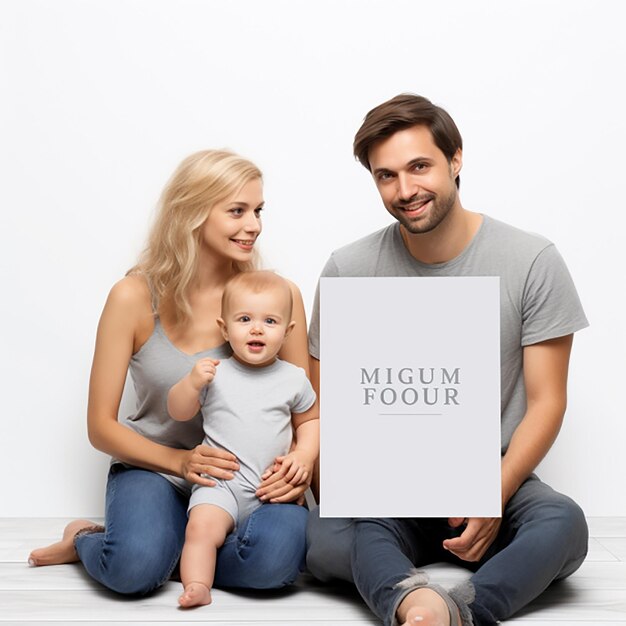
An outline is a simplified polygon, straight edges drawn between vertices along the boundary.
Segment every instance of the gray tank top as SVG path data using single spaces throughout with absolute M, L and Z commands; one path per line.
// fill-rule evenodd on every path
M 204 435 L 200 412 L 188 422 L 179 422 L 170 417 L 167 410 L 167 396 L 170 388 L 189 372 L 199 359 L 208 357 L 218 359 L 228 358 L 232 353 L 229 344 L 225 343 L 212 349 L 189 355 L 175 347 L 164 332 L 159 319 L 155 317 L 155 325 L 153 333 L 143 345 L 131 358 L 129 368 L 137 399 L 135 413 L 126 417 L 120 417 L 119 421 L 152 441 L 172 448 L 191 449 L 202 442 Z M 183 479 L 165 474 L 161 474 L 185 493 L 190 493 L 190 487 Z

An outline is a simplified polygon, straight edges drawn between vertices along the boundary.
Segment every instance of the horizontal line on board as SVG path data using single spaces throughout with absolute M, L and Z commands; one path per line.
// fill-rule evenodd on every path
M 444 415 L 441 413 L 379 413 L 380 416 L 439 416 Z

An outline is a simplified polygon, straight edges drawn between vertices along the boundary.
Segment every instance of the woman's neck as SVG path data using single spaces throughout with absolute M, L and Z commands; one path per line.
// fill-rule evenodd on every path
M 225 284 L 237 271 L 232 260 L 221 257 L 219 258 L 209 252 L 202 247 L 199 252 L 197 269 L 192 290 L 198 292 L 211 291 L 217 289 L 222 290 Z

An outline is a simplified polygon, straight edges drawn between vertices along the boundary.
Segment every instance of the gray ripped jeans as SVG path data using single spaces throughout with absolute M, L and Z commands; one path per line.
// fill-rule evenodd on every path
M 457 535 L 463 530 L 450 528 L 445 519 L 420 519 L 398 518 L 349 520 L 332 518 L 320 519 L 317 509 L 309 516 L 307 565 L 312 574 L 321 580 L 341 579 L 354 582 L 369 608 L 389 626 L 395 625 L 395 609 L 412 588 L 397 584 L 411 577 L 411 571 L 427 564 L 442 561 L 451 562 L 466 567 L 474 572 L 464 588 L 453 596 L 466 598 L 471 622 L 476 626 L 492 625 L 513 615 L 544 591 L 552 582 L 566 577 L 578 569 L 587 554 L 588 531 L 583 512 L 573 500 L 557 492 L 534 476 L 525 482 L 507 504 L 498 536 L 479 563 L 464 562 L 442 548 L 442 540 Z

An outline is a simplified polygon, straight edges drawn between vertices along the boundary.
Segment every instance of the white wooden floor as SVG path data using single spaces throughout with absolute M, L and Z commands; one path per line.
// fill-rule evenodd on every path
M 379 624 L 351 588 L 330 587 L 315 583 L 310 577 L 303 575 L 297 586 L 290 591 L 270 594 L 214 591 L 212 605 L 189 611 L 178 610 L 176 599 L 180 591 L 180 583 L 169 582 L 161 592 L 144 599 L 126 599 L 106 591 L 90 580 L 78 564 L 30 569 L 25 562 L 30 550 L 57 540 L 68 519 L 0 519 L 0 624 L 49 624 L 54 622 L 76 626 L 96 622 L 102 626 L 125 624 L 141 625 L 156 624 L 162 626 L 202 622 L 232 626 L 251 626 L 257 624 L 292 624 L 300 626 L 322 626 L 326 625 L 361 626 Z M 626 624 L 626 518 L 591 518 L 589 522 L 591 539 L 589 556 L 578 572 L 568 579 L 551 587 L 521 615 L 506 622 L 518 626 L 550 626 L 567 624 L 585 626 Z M 441 565 L 427 568 L 432 577 L 447 586 L 468 577 L 465 570 Z

